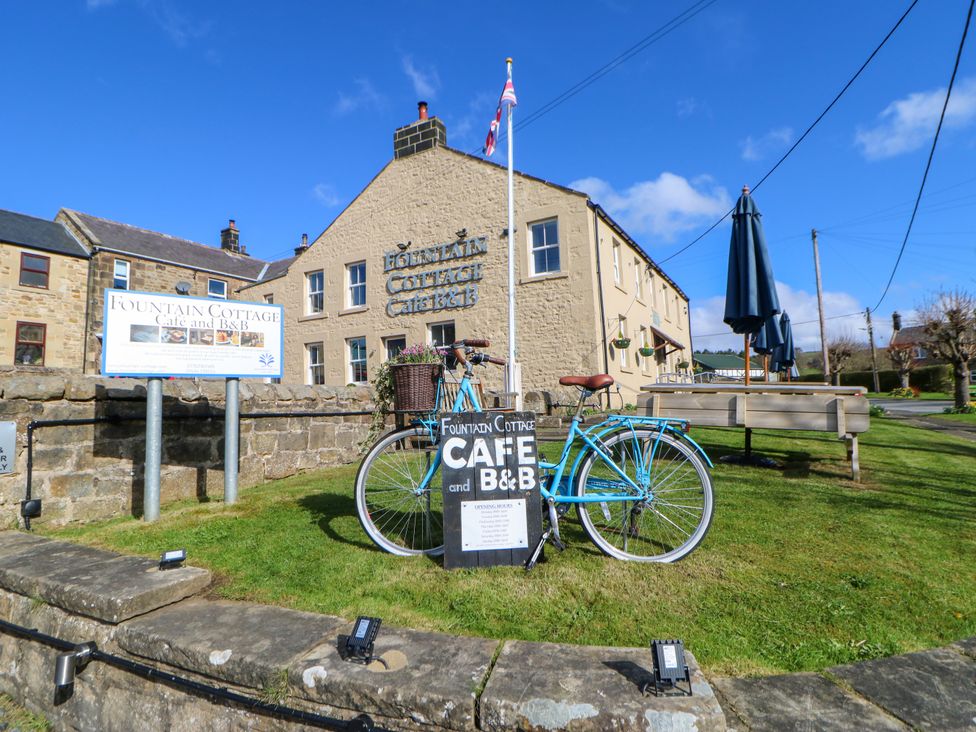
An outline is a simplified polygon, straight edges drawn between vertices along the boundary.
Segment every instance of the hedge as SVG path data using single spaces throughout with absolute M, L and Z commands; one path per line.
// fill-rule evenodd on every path
M 916 368 L 911 372 L 909 382 L 911 386 L 915 386 L 924 392 L 947 392 L 953 389 L 953 379 L 951 366 L 942 364 Z M 861 386 L 873 391 L 874 384 L 872 371 L 841 372 L 841 386 Z M 899 387 L 901 383 L 897 371 L 890 370 L 879 370 L 878 375 L 881 392 L 887 392 Z M 800 381 L 821 382 L 825 381 L 822 371 L 802 375 Z

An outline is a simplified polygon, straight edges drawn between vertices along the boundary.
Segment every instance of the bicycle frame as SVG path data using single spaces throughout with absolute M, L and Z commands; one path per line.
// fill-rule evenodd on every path
M 563 444 L 558 462 L 539 461 L 539 468 L 544 477 L 540 484 L 540 492 L 543 498 L 558 503 L 599 503 L 650 499 L 647 489 L 637 483 L 618 467 L 603 447 L 602 439 L 608 434 L 617 432 L 624 428 L 629 429 L 635 441 L 637 427 L 652 427 L 659 432 L 647 455 L 641 455 L 642 465 L 638 465 L 638 478 L 643 482 L 649 480 L 648 466 L 653 465 L 662 435 L 666 432 L 690 443 L 710 468 L 714 466 L 704 450 L 681 429 L 686 420 L 680 420 L 641 416 L 613 415 L 585 429 L 580 428 L 581 417 L 574 416 Z M 606 494 L 592 493 L 579 497 L 572 494 L 572 485 L 580 464 L 589 451 L 593 451 L 603 462 L 613 470 L 630 491 Z M 458 392 L 451 407 L 451 413 L 463 412 L 466 401 L 471 407 L 471 411 L 479 412 L 483 411 L 471 382 L 472 371 L 468 365 L 459 384 Z M 439 424 L 437 415 L 443 394 L 443 376 L 438 391 L 434 410 L 430 415 L 414 420 L 414 424 L 422 425 L 433 438 Z M 440 466 L 440 455 L 438 451 L 415 492 L 422 493 Z M 570 452 L 578 439 L 589 449 L 581 449 L 567 473 Z

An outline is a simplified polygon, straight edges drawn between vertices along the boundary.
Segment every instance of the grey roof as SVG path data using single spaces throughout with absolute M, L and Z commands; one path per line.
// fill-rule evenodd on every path
M 65 209 L 67 213 L 80 222 L 93 237 L 94 246 L 138 257 L 181 265 L 190 268 L 222 274 L 244 280 L 256 281 L 267 262 L 247 256 L 233 254 L 222 249 L 78 212 Z
M 905 346 L 910 345 L 923 344 L 930 340 L 930 337 L 926 334 L 923 326 L 908 326 L 896 331 L 891 341 L 893 345 Z
M 290 266 L 297 258 L 296 255 L 291 257 L 274 261 L 270 263 L 261 280 L 262 282 L 280 277 L 287 273 Z
M 0 209 L 0 241 L 39 250 L 88 259 L 90 254 L 81 243 L 76 240 L 61 223 L 55 222 Z

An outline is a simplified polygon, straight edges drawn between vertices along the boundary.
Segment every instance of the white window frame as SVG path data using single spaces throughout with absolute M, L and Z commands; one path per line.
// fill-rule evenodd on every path
M 128 290 L 130 289 L 130 277 L 131 265 L 127 260 L 115 259 L 113 266 L 113 288 Z M 118 272 L 119 265 L 124 265 L 124 277 L 119 277 Z M 116 283 L 117 280 L 124 280 L 124 287 L 118 287 Z
M 614 284 L 619 285 L 621 284 L 620 261 L 620 244 L 615 239 L 612 243 L 612 259 Z
M 264 303 L 269 304 L 273 304 L 274 302 L 274 298 L 273 293 L 269 293 L 271 294 L 264 294 L 263 299 Z
M 651 304 L 652 308 L 657 308 L 657 299 L 655 278 L 653 272 L 649 272 L 649 287 L 651 295 Z
M 648 341 L 649 332 L 647 327 L 642 325 L 640 328 L 640 348 L 649 347 L 649 339 Z M 638 351 L 638 359 L 642 372 L 649 372 L 649 367 L 652 357 L 647 357 L 641 356 Z
M 325 373 L 324 342 L 305 343 L 306 361 L 306 383 L 309 385 L 325 384 Z M 321 381 L 316 381 L 316 369 L 319 369 L 321 374 Z M 318 360 L 314 358 L 316 349 Z
M 406 335 L 396 335 L 394 336 L 388 336 L 383 339 L 383 344 L 385 357 L 388 361 L 396 355 L 390 353 L 390 343 L 396 341 L 402 341 L 404 349 L 406 346 Z
M 642 276 L 642 269 L 640 261 L 641 260 L 634 258 L 635 280 L 635 294 L 637 299 L 643 299 Z
M 532 276 L 548 275 L 563 271 L 563 253 L 561 250 L 558 217 L 553 217 L 534 222 L 529 225 L 529 270 Z M 536 253 L 540 251 L 556 249 L 559 265 L 557 269 L 536 270 Z M 548 223 L 554 223 L 556 231 L 556 242 L 550 242 L 546 239 L 545 228 Z M 541 246 L 536 246 L 535 239 L 535 230 L 541 227 L 543 242 Z
M 365 335 L 347 339 L 348 373 L 348 383 L 363 384 L 368 383 L 368 358 Z M 353 349 L 354 344 L 362 343 L 362 351 L 361 358 L 354 359 Z M 364 378 L 360 379 L 356 379 L 356 368 L 357 364 L 361 364 Z
M 450 326 L 455 330 L 454 339 L 457 335 L 456 330 L 456 325 L 454 320 L 447 321 L 439 321 L 427 324 L 427 339 L 429 345 L 435 345 L 434 334 L 434 329 L 436 328 Z M 451 343 L 443 343 L 442 346 L 447 346 Z
M 355 308 L 366 307 L 367 303 L 366 278 L 366 261 L 361 261 L 346 265 L 347 304 L 347 308 Z M 355 303 L 354 290 L 361 290 L 362 296 L 362 303 Z M 362 272 L 362 280 L 359 282 L 354 281 L 354 272 Z
M 227 283 L 226 281 L 214 278 L 208 278 L 208 297 L 214 299 L 218 299 L 227 300 Z M 214 294 L 212 288 L 215 283 L 222 285 L 223 290 L 222 294 Z
M 627 348 L 621 348 L 617 349 L 619 354 L 619 364 L 621 369 L 625 369 L 628 368 L 628 358 L 627 354 L 629 347 Z M 619 316 L 618 328 L 624 339 L 629 338 L 627 331 L 627 322 L 625 316 Z
M 666 285 L 662 286 L 665 309 L 665 316 L 668 321 L 671 321 L 671 300 L 668 296 Z
M 305 303 L 305 315 L 314 315 L 324 312 L 324 270 L 320 270 L 310 271 L 305 274 L 305 288 L 306 292 Z M 321 289 L 313 290 L 312 278 L 317 275 L 321 278 Z M 317 295 L 319 299 L 318 308 L 315 305 L 315 298 Z

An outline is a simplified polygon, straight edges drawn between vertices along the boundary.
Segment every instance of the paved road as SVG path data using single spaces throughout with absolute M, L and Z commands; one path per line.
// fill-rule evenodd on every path
M 905 399 L 869 399 L 871 406 L 879 406 L 883 408 L 890 414 L 896 415 L 915 416 L 927 414 L 942 413 L 945 408 L 953 406 L 953 402 L 949 400 L 927 400 Z

